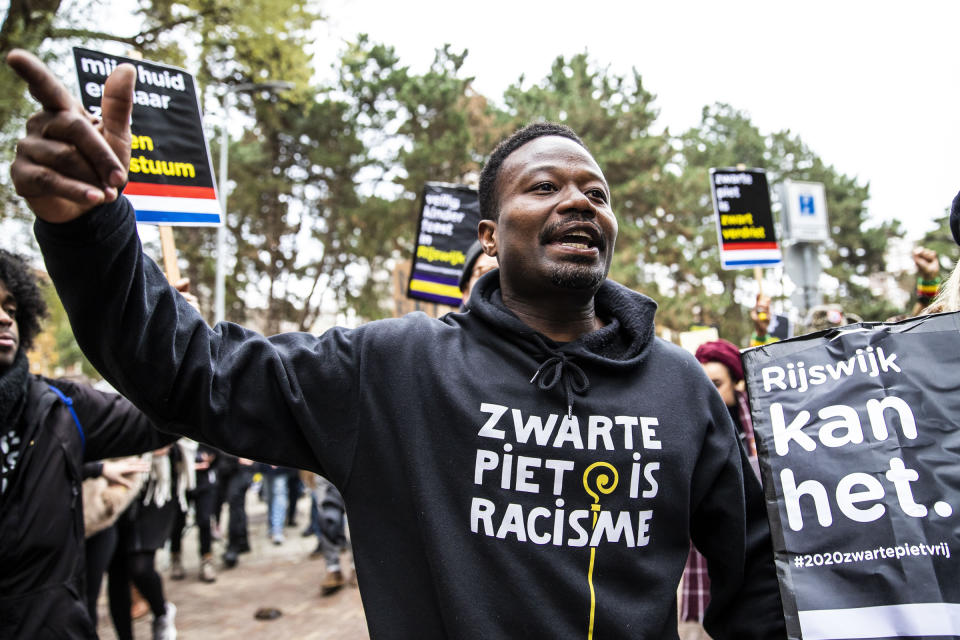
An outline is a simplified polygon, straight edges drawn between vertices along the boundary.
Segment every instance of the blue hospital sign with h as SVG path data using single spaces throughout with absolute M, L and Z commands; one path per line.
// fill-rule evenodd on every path
M 781 214 L 784 228 L 784 237 L 790 242 L 824 242 L 830 238 L 830 230 L 827 218 L 827 207 L 825 186 L 821 183 L 786 180 L 782 183 L 781 200 L 783 207 Z

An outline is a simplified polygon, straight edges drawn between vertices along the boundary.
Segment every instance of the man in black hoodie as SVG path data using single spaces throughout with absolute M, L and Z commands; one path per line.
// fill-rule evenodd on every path
M 82 347 L 97 367 L 160 425 L 236 454 L 319 472 L 341 489 L 351 518 L 356 567 L 371 635 L 375 637 L 620 637 L 677 638 L 676 589 L 691 538 L 711 563 L 712 602 L 704 623 L 715 639 L 771 639 L 786 635 L 759 483 L 743 474 L 744 458 L 725 406 L 694 357 L 653 336 L 654 301 L 605 279 L 618 230 L 604 175 L 575 133 L 562 125 L 536 124 L 517 133 L 494 150 L 481 176 L 479 241 L 501 266 L 476 282 L 467 311 L 432 320 L 421 313 L 316 335 L 285 334 L 268 338 L 225 322 L 212 329 L 170 289 L 156 265 L 142 255 L 130 202 L 116 196 L 126 177 L 133 68 L 119 67 L 105 84 L 102 123 L 93 124 L 43 65 L 22 51 L 7 58 L 46 109 L 32 118 L 11 170 L 16 188 L 38 216 L 35 232 Z

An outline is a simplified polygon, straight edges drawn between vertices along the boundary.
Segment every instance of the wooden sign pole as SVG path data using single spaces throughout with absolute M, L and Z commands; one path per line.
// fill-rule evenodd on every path
M 170 284 L 175 285 L 181 279 L 172 227 L 169 225 L 157 225 L 160 233 L 161 247 L 165 274 Z

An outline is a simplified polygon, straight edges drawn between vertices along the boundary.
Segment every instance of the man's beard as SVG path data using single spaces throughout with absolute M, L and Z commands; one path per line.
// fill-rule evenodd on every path
M 597 289 L 605 277 L 605 270 L 602 265 L 591 265 L 571 263 L 567 262 L 556 267 L 550 274 L 552 284 L 559 288 L 583 290 Z

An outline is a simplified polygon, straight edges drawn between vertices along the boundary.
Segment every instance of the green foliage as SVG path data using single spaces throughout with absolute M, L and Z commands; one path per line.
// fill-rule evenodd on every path
M 945 212 L 944 216 L 934 219 L 932 228 L 925 233 L 920 242 L 922 246 L 936 251 L 940 257 L 942 277 L 947 278 L 944 269 L 950 269 L 956 261 L 959 252 L 951 232 L 949 222 L 949 213 Z
M 448 45 L 438 49 L 431 67 L 423 74 L 415 74 L 400 64 L 393 49 L 372 42 L 362 34 L 342 55 L 338 89 L 351 107 L 351 116 L 360 126 L 360 138 L 368 142 L 363 171 L 374 187 L 371 193 L 362 195 L 352 225 L 360 231 L 357 241 L 371 253 L 354 255 L 370 277 L 347 288 L 346 302 L 363 318 L 372 319 L 388 314 L 383 302 L 387 297 L 387 259 L 408 260 L 412 252 L 421 191 L 425 181 L 466 182 L 480 169 L 478 148 L 491 143 L 489 129 L 485 126 L 493 118 L 486 100 L 474 93 L 470 86 L 472 79 L 459 76 L 467 52 L 454 52 Z
M 61 0 L 12 0 L 0 28 L 0 53 L 4 54 L 14 48 L 21 48 L 33 51 L 39 50 L 44 41 L 51 36 L 55 17 L 60 7 Z M 10 132 L 19 130 L 30 108 L 30 104 L 23 84 L 12 70 L 4 64 L 0 64 L 0 125 L 0 132 L 6 137 Z M 3 158 L 7 158 L 11 150 L 8 145 L 3 151 Z
M 43 331 L 36 341 L 30 356 L 31 366 L 34 370 L 42 370 L 44 375 L 53 376 L 60 375 L 65 371 L 72 371 L 79 367 L 81 373 L 91 379 L 100 379 L 100 375 L 83 354 L 75 340 L 66 313 L 51 282 L 43 278 L 41 285 L 44 298 L 47 304 L 48 315 L 43 324 Z
M 680 136 L 679 175 L 669 181 L 677 188 L 667 200 L 681 227 L 695 231 L 691 234 L 677 227 L 667 237 L 680 238 L 679 245 L 693 245 L 698 250 L 675 253 L 664 262 L 675 266 L 683 284 L 677 292 L 681 295 L 664 305 L 680 319 L 693 315 L 703 324 L 718 326 L 721 335 L 743 345 L 752 329 L 743 305 L 752 304 L 752 300 L 735 298 L 734 293 L 750 289 L 745 281 L 752 274 L 736 271 L 721 271 L 709 190 L 709 167 L 727 167 L 739 164 L 766 169 L 772 196 L 776 200 L 783 179 L 824 182 L 832 237 L 824 248 L 824 272 L 838 281 L 836 290 L 825 297 L 825 301 L 841 303 L 845 309 L 868 319 L 882 319 L 902 311 L 872 294 L 867 285 L 867 276 L 884 270 L 887 239 L 903 235 L 897 221 L 874 227 L 868 225 L 865 203 L 869 197 L 868 187 L 828 166 L 798 138 L 787 130 L 765 135 L 751 122 L 747 114 L 723 103 L 703 108 L 701 124 Z
M 345 291 L 346 267 L 365 254 L 355 184 L 355 176 L 363 149 L 353 121 L 346 117 L 348 106 L 342 102 L 286 103 L 278 98 L 272 108 L 260 104 L 256 131 L 248 133 L 231 151 L 231 175 L 238 185 L 230 198 L 231 224 L 237 249 L 237 287 L 245 298 L 253 291 L 266 300 L 266 331 L 278 331 L 282 320 L 293 321 L 298 328 L 308 329 L 318 313 L 317 302 L 310 302 L 319 285 L 337 292 Z
M 410 256 L 418 209 L 417 199 L 424 180 L 461 181 L 478 168 L 472 123 L 483 110 L 469 91 L 470 80 L 457 77 L 466 54 L 440 48 L 430 69 L 421 76 L 400 65 L 394 51 L 362 36 L 343 53 L 337 84 L 330 87 L 313 87 L 311 91 L 258 96 L 252 114 L 253 128 L 230 149 L 230 176 L 236 187 L 229 197 L 229 224 L 238 265 L 231 280 L 231 317 L 240 319 L 254 307 L 266 305 L 263 326 L 268 333 L 280 330 L 284 320 L 305 331 L 311 327 L 325 305 L 340 310 L 351 309 L 363 318 L 377 318 L 389 314 L 386 306 L 389 260 Z M 373 188 L 359 188 L 360 177 Z

